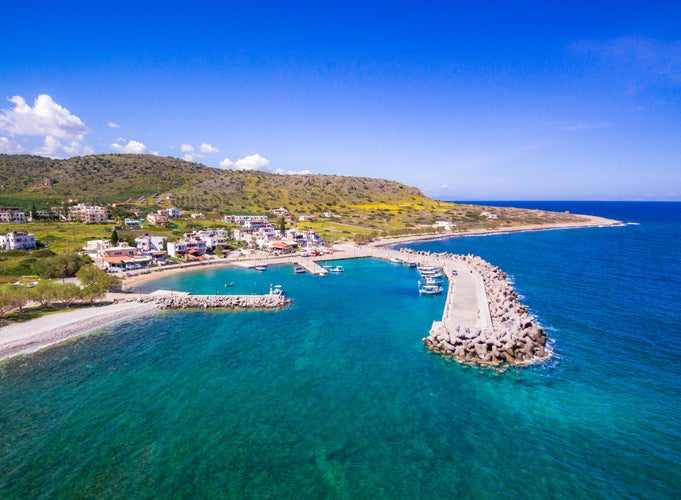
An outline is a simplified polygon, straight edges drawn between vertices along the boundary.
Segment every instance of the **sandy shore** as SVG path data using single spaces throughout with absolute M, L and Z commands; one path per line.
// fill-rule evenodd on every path
M 47 315 L 26 322 L 13 324 L 0 328 L 0 360 L 22 354 L 31 353 L 93 330 L 110 323 L 149 312 L 156 309 L 155 305 L 130 302 L 84 308 L 72 311 Z
M 52 314 L 22 323 L 10 325 L 0 328 L 0 360 L 21 354 L 33 352 L 85 333 L 107 324 L 127 318 L 143 314 L 155 309 L 155 305 L 126 302 L 102 306 L 90 307 L 68 312 Z M 620 225 L 622 222 L 591 216 L 582 216 L 582 221 L 569 223 L 518 226 L 501 228 L 426 234 L 392 238 L 385 238 L 371 242 L 372 247 L 465 236 L 516 232 Z M 126 278 L 123 285 L 127 291 L 139 285 L 171 274 L 192 272 L 220 266 L 237 265 L 250 261 L 267 261 L 272 264 L 278 262 L 276 258 L 268 258 L 264 254 L 238 259 L 218 259 L 202 263 L 172 266 L 150 273 Z M 354 244 L 349 242 L 335 247 L 340 251 L 333 258 L 351 257 Z M 279 259 L 285 264 L 289 259 Z M 330 257 L 322 256 L 321 261 Z

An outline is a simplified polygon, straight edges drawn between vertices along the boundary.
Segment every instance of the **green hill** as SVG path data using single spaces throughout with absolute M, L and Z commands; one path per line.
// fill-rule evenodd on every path
M 314 215 L 320 218 L 323 212 L 332 212 L 337 216 L 325 222 L 327 230 L 337 233 L 353 233 L 376 230 L 387 233 L 413 232 L 423 225 L 429 225 L 438 220 L 446 220 L 456 223 L 461 228 L 484 227 L 573 220 L 571 215 L 513 209 L 494 209 L 500 219 L 491 221 L 480 215 L 481 207 L 440 202 L 424 196 L 418 189 L 385 179 L 328 175 L 281 175 L 255 171 L 222 170 L 174 158 L 149 155 L 108 154 L 78 157 L 62 160 L 26 155 L 0 155 L 0 206 L 22 206 L 27 210 L 65 204 L 69 200 L 106 204 L 116 204 L 147 211 L 170 206 L 216 216 L 229 213 L 268 213 L 274 208 L 285 207 L 294 215 Z

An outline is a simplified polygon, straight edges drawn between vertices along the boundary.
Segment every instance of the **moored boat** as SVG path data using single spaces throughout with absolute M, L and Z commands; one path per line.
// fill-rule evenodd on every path
M 426 284 L 428 285 L 422 285 L 419 289 L 419 293 L 422 294 L 430 295 L 441 294 L 443 291 L 443 287 L 440 285 L 430 284 Z
M 295 266 L 294 267 L 294 273 L 297 274 L 301 274 L 306 273 L 306 269 L 303 266 L 297 265 Z
M 425 278 L 423 279 L 418 281 L 419 286 L 430 285 L 442 285 L 442 280 L 437 278 Z

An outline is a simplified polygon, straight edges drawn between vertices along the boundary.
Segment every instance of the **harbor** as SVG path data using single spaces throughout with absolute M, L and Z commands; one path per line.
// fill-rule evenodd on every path
M 397 264 L 418 267 L 422 278 L 416 282 L 420 294 L 425 295 L 445 293 L 445 284 L 439 277 L 446 277 L 446 298 L 441 318 L 434 320 L 428 335 L 422 339 L 424 344 L 431 352 L 452 358 L 462 363 L 486 366 L 498 366 L 504 364 L 526 365 L 547 359 L 552 354 L 546 335 L 529 314 L 527 308 L 518 301 L 518 296 L 502 271 L 479 257 L 414 251 L 407 248 L 396 250 L 380 245 L 366 245 L 342 244 L 334 247 L 333 251 L 317 256 L 302 257 L 295 255 L 267 258 L 267 264 L 293 264 L 316 276 L 324 277 L 330 272 L 342 272 L 342 266 L 330 266 L 328 262 L 360 258 L 377 258 Z M 241 267 L 256 268 L 263 265 L 262 259 L 239 261 Z

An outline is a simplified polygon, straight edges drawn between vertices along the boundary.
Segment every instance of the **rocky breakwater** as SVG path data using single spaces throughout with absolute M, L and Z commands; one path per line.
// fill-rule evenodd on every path
M 156 304 L 159 309 L 248 309 L 280 309 L 289 306 L 292 302 L 292 300 L 281 295 L 167 295 L 163 296 L 146 295 L 135 298 L 139 302 Z
M 548 359 L 552 354 L 547 335 L 528 312 L 527 307 L 519 301 L 519 296 L 502 270 L 479 257 L 471 255 L 436 254 L 445 262 L 450 259 L 459 259 L 482 277 L 492 325 L 492 330 L 459 325 L 451 325 L 444 321 L 435 321 L 429 335 L 422 340 L 430 351 L 451 357 L 463 363 L 489 366 L 510 365 L 525 365 Z M 456 276 L 453 284 L 456 286 Z

